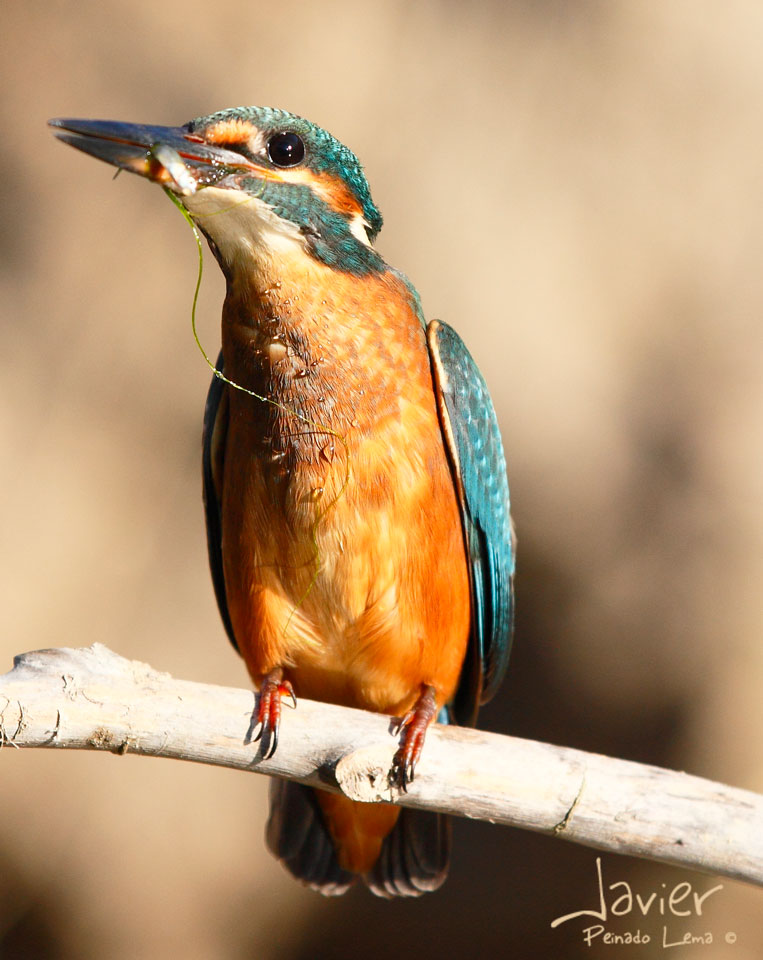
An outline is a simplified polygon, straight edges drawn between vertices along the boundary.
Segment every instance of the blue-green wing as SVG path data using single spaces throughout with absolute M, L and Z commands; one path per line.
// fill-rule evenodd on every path
M 223 572 L 222 554 L 221 493 L 228 420 L 228 400 L 226 383 L 213 375 L 206 402 L 203 425 L 202 454 L 203 493 L 210 569 L 219 610 L 227 633 L 234 647 L 238 649 L 229 614 Z M 222 370 L 222 353 L 218 356 L 217 369 Z
M 493 697 L 505 674 L 511 646 L 513 622 L 513 578 L 515 566 L 515 546 L 510 516 L 510 505 L 505 458 L 495 411 L 485 382 L 469 352 L 455 331 L 439 321 L 432 321 L 426 331 L 443 434 L 450 459 L 460 504 L 469 563 L 472 605 L 472 634 L 458 689 L 451 708 L 455 721 L 463 726 L 473 723 L 479 706 Z

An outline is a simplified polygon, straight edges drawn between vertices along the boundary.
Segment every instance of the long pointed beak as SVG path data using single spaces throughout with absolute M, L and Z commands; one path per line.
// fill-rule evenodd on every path
M 141 125 L 112 121 L 69 119 L 51 119 L 49 123 L 58 139 L 103 161 L 163 184 L 181 195 L 189 195 L 202 187 L 218 184 L 230 174 L 249 170 L 254 172 L 257 168 L 241 154 L 207 143 L 199 136 L 189 133 L 187 128 Z

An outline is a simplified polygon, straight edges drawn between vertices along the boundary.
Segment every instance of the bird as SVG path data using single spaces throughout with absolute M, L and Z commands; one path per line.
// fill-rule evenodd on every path
M 458 333 L 442 320 L 426 321 L 418 292 L 404 274 L 387 264 L 374 244 L 383 222 L 360 163 L 351 150 L 318 125 L 280 108 L 244 107 L 221 110 L 176 128 L 74 118 L 49 121 L 58 139 L 106 162 L 159 183 L 176 198 L 205 237 L 226 281 L 221 346 L 204 413 L 202 466 L 208 552 L 214 590 L 225 630 L 259 692 L 252 720 L 265 757 L 277 750 L 283 701 L 296 705 L 302 697 L 391 715 L 400 741 L 389 779 L 402 791 L 412 783 L 431 722 L 474 726 L 478 709 L 494 696 L 506 672 L 513 634 L 515 546 L 504 452 L 497 417 L 485 380 Z M 450 820 L 442 814 L 382 803 L 359 804 L 341 795 L 273 777 L 265 842 L 298 881 L 326 895 L 342 894 L 358 880 L 380 897 L 414 897 L 441 887 L 449 869 Z

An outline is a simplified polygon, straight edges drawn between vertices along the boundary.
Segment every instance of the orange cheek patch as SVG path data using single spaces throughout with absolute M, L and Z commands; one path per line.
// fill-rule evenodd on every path
M 362 214 L 362 208 L 355 197 L 344 183 L 340 179 L 324 174 L 313 176 L 318 191 L 335 211 L 350 216 Z
M 303 168 L 281 171 L 279 176 L 271 178 L 291 183 L 304 185 L 310 188 L 336 212 L 349 216 L 362 215 L 362 207 L 349 189 L 340 179 L 325 173 L 319 173 Z

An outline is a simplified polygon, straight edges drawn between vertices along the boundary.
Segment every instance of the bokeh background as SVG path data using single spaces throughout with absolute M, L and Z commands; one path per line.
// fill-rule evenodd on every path
M 285 106 L 326 126 L 360 155 L 387 223 L 378 246 L 419 287 L 427 314 L 454 323 L 476 355 L 495 398 L 506 445 L 520 545 L 516 645 L 507 683 L 483 717 L 491 729 L 681 769 L 763 791 L 763 535 L 761 454 L 763 269 L 763 7 L 755 0 L 526 0 L 518 3 L 294 1 L 28 2 L 4 4 L 2 27 L 0 305 L 1 659 L 4 670 L 20 650 L 98 642 L 184 678 L 243 686 L 246 673 L 222 633 L 207 572 L 199 477 L 200 420 L 209 374 L 191 338 L 189 315 L 197 264 L 194 242 L 184 222 L 158 189 L 57 144 L 44 125 L 50 116 L 83 116 L 175 124 L 222 107 L 253 103 Z M 662 921 L 632 917 L 609 928 L 650 933 L 650 947 L 584 947 L 578 920 L 551 931 L 552 918 L 596 903 L 595 852 L 548 838 L 467 821 L 456 823 L 452 877 L 439 893 L 416 902 L 384 903 L 359 890 L 332 902 L 299 888 L 265 852 L 266 783 L 259 777 L 174 762 L 5 748 L 0 756 L 0 954 L 3 960 L 160 957 L 300 960 L 304 958 L 661 956 Z M 672 934 L 713 932 L 714 945 L 682 949 L 682 958 L 763 958 L 763 892 L 724 880 L 701 922 L 668 928 Z M 714 879 L 616 856 L 603 856 L 606 882 L 627 881 L 647 896 L 687 879 L 702 892 Z M 216 351 L 223 283 L 208 256 L 199 319 L 208 351 Z

